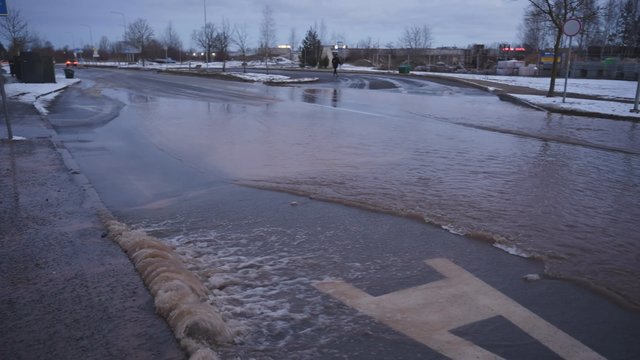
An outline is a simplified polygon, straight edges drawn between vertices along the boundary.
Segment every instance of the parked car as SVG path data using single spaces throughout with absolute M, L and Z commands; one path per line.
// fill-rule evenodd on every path
M 165 58 L 162 58 L 154 59 L 153 62 L 164 64 L 175 64 L 176 62 L 176 61 L 169 57 Z

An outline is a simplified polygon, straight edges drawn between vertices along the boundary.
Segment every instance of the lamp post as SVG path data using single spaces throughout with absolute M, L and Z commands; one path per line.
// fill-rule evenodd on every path
M 90 25 L 84 24 L 80 24 L 81 26 L 86 27 L 89 29 L 90 37 L 90 43 L 92 51 L 95 51 L 95 47 L 93 41 L 92 33 L 92 29 Z
M 73 33 L 74 32 L 65 32 L 67 33 L 71 36 L 72 40 L 72 49 L 74 53 L 75 51 L 75 37 Z
M 92 29 L 90 25 L 84 24 L 80 24 L 81 26 L 86 27 L 89 29 L 90 37 L 90 44 L 93 48 L 94 45 L 92 35 Z
M 210 52 L 209 45 L 209 41 L 207 32 L 207 28 L 206 9 L 206 0 L 203 0 L 204 16 L 204 28 L 203 28 L 205 40 L 207 43 L 207 48 L 205 49 L 206 53 L 205 62 L 206 69 L 208 69 L 209 55 L 209 50 Z
M 125 15 L 123 12 L 115 11 L 111 11 L 112 14 L 120 15 L 122 17 L 123 35 L 122 42 L 124 47 L 124 44 L 126 40 L 126 20 Z M 122 49 L 121 50 L 122 52 Z

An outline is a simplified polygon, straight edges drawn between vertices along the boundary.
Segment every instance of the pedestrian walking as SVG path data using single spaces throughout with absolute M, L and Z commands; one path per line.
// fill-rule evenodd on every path
M 337 69 L 340 63 L 338 56 L 333 56 L 332 61 L 332 65 L 334 70 L 333 72 L 333 76 L 336 77 L 338 76 Z

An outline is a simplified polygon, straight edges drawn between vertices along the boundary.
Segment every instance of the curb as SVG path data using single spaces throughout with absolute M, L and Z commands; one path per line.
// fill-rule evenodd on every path
M 73 85 L 80 83 L 82 81 L 79 79 L 75 79 L 79 81 L 77 81 L 71 84 L 66 85 L 58 89 L 45 93 L 39 95 L 35 97 L 36 100 L 44 96 L 52 94 L 58 92 L 60 92 L 68 88 Z
M 511 102 L 515 104 L 531 108 L 536 110 L 567 115 L 591 117 L 615 120 L 640 122 L 640 118 L 632 116 L 628 116 L 602 113 L 571 109 L 565 109 L 550 105 L 538 105 L 513 95 L 503 90 L 497 88 L 501 84 L 496 84 L 495 90 L 494 88 L 476 83 L 471 80 L 463 79 L 452 77 L 444 77 L 436 75 L 413 75 L 423 77 L 447 80 L 465 84 L 481 90 L 496 94 L 501 100 Z M 627 103 L 629 101 L 616 101 L 614 102 Z M 607 101 L 602 99 L 594 98 L 594 100 Z
M 182 349 L 192 358 L 205 359 L 218 359 L 214 350 L 218 345 L 234 343 L 234 335 L 216 308 L 208 303 L 209 292 L 199 279 L 186 268 L 181 258 L 169 245 L 142 232 L 130 230 L 126 225 L 118 222 L 102 201 L 99 195 L 87 177 L 81 172 L 78 164 L 59 138 L 45 114 L 40 113 L 40 117 L 48 131 L 50 140 L 71 175 L 74 182 L 82 189 L 84 196 L 81 206 L 95 213 L 103 224 L 106 236 L 119 246 L 137 271 L 138 275 L 154 300 L 155 310 L 169 325 Z M 58 92 L 78 83 L 76 82 L 48 93 Z

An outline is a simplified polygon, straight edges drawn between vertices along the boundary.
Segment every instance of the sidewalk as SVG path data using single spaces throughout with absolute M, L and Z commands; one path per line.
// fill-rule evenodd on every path
M 564 104 L 563 100 L 563 92 L 564 78 L 556 78 L 555 91 L 555 97 L 551 98 L 546 97 L 547 91 L 529 86 L 512 84 L 502 82 L 489 76 L 483 78 L 456 76 L 457 74 L 418 73 L 413 76 L 424 78 L 463 84 L 472 86 L 495 94 L 503 100 L 509 101 L 540 110 L 570 115 L 586 116 L 618 120 L 640 121 L 640 114 L 631 112 L 633 105 L 633 94 L 628 94 L 626 98 L 616 97 L 606 93 L 600 94 L 579 93 L 568 90 Z M 591 80 L 592 84 L 598 84 L 598 80 Z M 570 79 L 571 82 L 586 79 Z M 514 80 L 519 77 L 509 77 Z M 545 88 L 549 86 L 546 82 Z
M 3 316 L 0 332 L 0 359 L 180 359 L 185 357 L 167 324 L 155 311 L 153 300 L 127 257 L 115 243 L 104 236 L 105 230 L 96 214 L 96 206 L 82 182 L 83 175 L 76 170 L 70 172 L 63 159 L 66 150 L 57 148 L 54 141 L 55 135 L 32 105 L 9 101 L 9 111 L 15 135 L 27 139 L 8 141 L 4 121 L 0 122 L 0 260 L 0 312 Z

